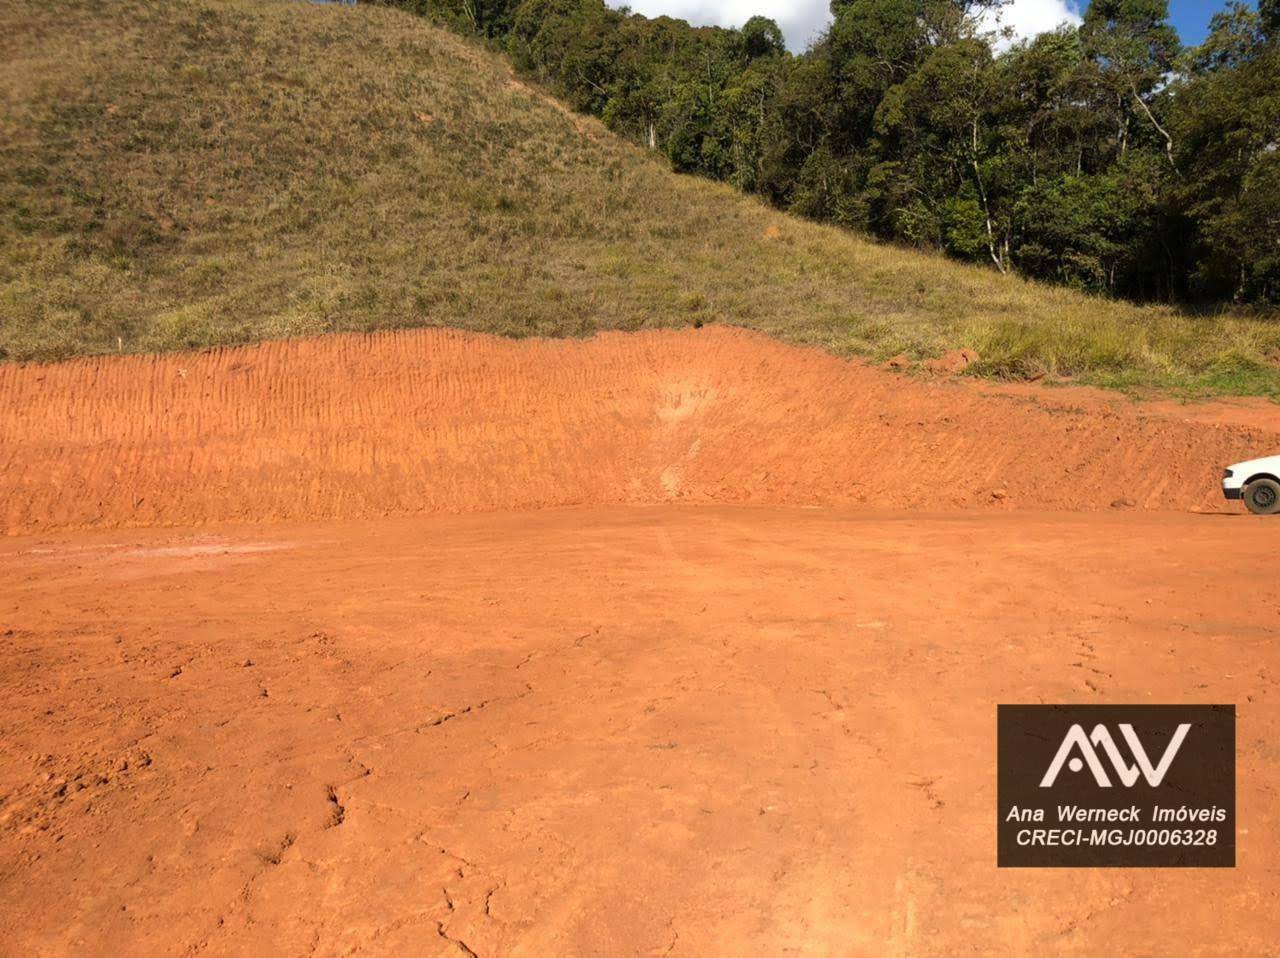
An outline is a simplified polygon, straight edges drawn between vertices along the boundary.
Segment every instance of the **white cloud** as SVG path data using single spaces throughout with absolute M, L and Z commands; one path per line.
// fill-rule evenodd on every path
M 633 11 L 648 16 L 670 15 L 700 25 L 740 26 L 753 15 L 762 15 L 774 19 L 782 29 L 790 49 L 800 52 L 830 23 L 829 0 L 632 0 L 629 4 Z M 1080 23 L 1080 16 L 1071 0 L 1012 0 L 1001 13 L 1000 24 L 1013 28 L 1017 38 L 1029 37 L 1053 29 L 1063 22 Z M 614 6 L 624 5 L 617 0 L 608 0 Z
M 1014 40 L 1030 38 L 1044 32 L 1052 31 L 1063 23 L 1080 24 L 1081 18 L 1074 5 L 1066 0 L 1013 0 L 999 12 L 998 23 L 991 22 L 987 23 L 993 30 L 996 26 L 1013 28 Z M 1002 41 L 997 44 L 998 49 L 1004 48 L 1008 42 Z
M 797 52 L 804 49 L 830 21 L 829 0 L 632 0 L 627 4 L 635 12 L 650 16 L 667 15 L 684 19 L 696 25 L 715 25 L 739 27 L 754 15 L 761 15 L 774 19 L 782 30 L 789 48 Z M 618 0 L 607 0 L 611 6 L 623 6 Z

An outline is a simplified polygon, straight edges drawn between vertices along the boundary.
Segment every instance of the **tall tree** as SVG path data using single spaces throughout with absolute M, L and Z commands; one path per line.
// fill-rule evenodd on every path
M 1176 31 L 1169 22 L 1167 0 L 1092 0 L 1085 12 L 1080 32 L 1086 53 L 1094 67 L 1104 107 L 1112 112 L 1115 119 L 1118 152 L 1123 155 L 1129 147 L 1135 118 L 1149 124 L 1162 138 L 1168 160 L 1175 167 L 1173 139 L 1152 108 L 1149 100 L 1172 68 L 1181 47 Z
M 1179 157 L 1188 174 L 1176 194 L 1196 226 L 1201 256 L 1194 276 L 1206 292 L 1242 300 L 1280 301 L 1280 37 L 1267 17 L 1274 15 L 1274 4 L 1260 13 L 1236 2 L 1213 18 L 1208 39 L 1188 57 L 1187 78 L 1175 92 L 1172 124 L 1179 138 Z
M 973 256 L 983 252 L 1002 273 L 1010 269 L 1010 225 L 1003 137 L 989 108 L 993 100 L 992 81 L 997 75 L 989 46 L 979 39 L 969 38 L 934 49 L 910 78 L 888 90 L 875 117 L 881 150 L 895 157 L 897 176 L 911 178 L 917 200 L 898 213 L 900 228 L 935 232 L 942 245 L 960 255 Z
M 1072 286 L 1142 299 L 1185 293 L 1247 301 L 1280 300 L 1280 0 L 1259 0 L 1256 9 L 1233 2 L 1215 18 L 1205 44 L 1183 55 L 1164 0 L 1091 0 L 1079 27 L 1066 26 L 995 53 L 989 15 L 1007 0 L 831 0 L 832 22 L 826 33 L 801 56 L 787 54 L 776 22 L 756 16 L 737 30 L 691 26 L 680 19 L 640 17 L 597 0 L 379 0 L 421 12 L 504 45 L 518 65 L 576 108 L 602 117 L 611 128 L 661 153 L 678 169 L 731 182 L 796 213 Z

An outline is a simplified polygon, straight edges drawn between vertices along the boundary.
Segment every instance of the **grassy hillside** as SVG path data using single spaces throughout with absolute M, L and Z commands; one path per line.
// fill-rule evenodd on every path
M 1064 374 L 1110 385 L 1156 386 L 1186 393 L 1280 393 L 1280 324 L 1259 319 L 1198 317 L 1095 300 L 923 255 L 869 244 L 843 232 L 791 219 L 723 186 L 672 175 L 663 164 L 518 82 L 504 61 L 406 14 L 376 7 L 342 8 L 281 0 L 0 0 L 0 357 L 25 361 L 104 352 L 179 349 L 339 330 L 445 324 L 509 335 L 579 335 L 597 331 L 726 321 L 848 354 L 881 358 L 903 351 L 922 358 L 965 345 L 982 354 L 981 372 L 996 375 Z

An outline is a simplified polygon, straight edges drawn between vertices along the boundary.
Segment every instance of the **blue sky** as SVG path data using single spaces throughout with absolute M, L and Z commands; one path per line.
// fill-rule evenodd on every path
M 1187 45 L 1193 45 L 1203 42 L 1211 16 L 1223 8 L 1226 3 L 1207 0 L 1171 0 L 1170 6 L 1171 18 L 1179 33 L 1183 43 Z
M 686 19 L 693 23 L 739 26 L 752 15 L 761 14 L 776 19 L 786 36 L 788 47 L 795 51 L 802 50 L 825 26 L 829 19 L 829 0 L 629 0 L 628 5 L 636 12 L 652 16 L 666 14 Z M 1012 0 L 1005 12 L 1002 22 L 1013 27 L 1016 33 L 1025 36 L 1051 29 L 1062 21 L 1077 21 L 1088 0 Z M 1225 0 L 1171 0 L 1171 17 L 1184 42 L 1190 46 L 1203 41 L 1210 16 L 1225 5 Z M 621 6 L 624 0 L 608 0 L 612 5 Z

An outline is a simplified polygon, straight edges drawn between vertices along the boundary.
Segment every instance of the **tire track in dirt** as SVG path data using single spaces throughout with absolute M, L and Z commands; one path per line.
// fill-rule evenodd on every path
M 275 342 L 182 355 L 110 357 L 50 365 L 0 367 L 0 528 L 10 533 L 70 528 L 365 517 L 403 513 L 520 510 L 563 505 L 689 501 L 788 503 L 863 503 L 880 507 L 1102 509 L 1125 497 L 1141 508 L 1190 509 L 1221 507 L 1217 481 L 1223 463 L 1280 448 L 1280 424 L 1261 412 L 1258 426 L 1204 422 L 1115 399 L 1006 396 L 967 382 L 911 380 L 729 327 L 604 335 L 588 340 L 506 340 L 441 329 Z

